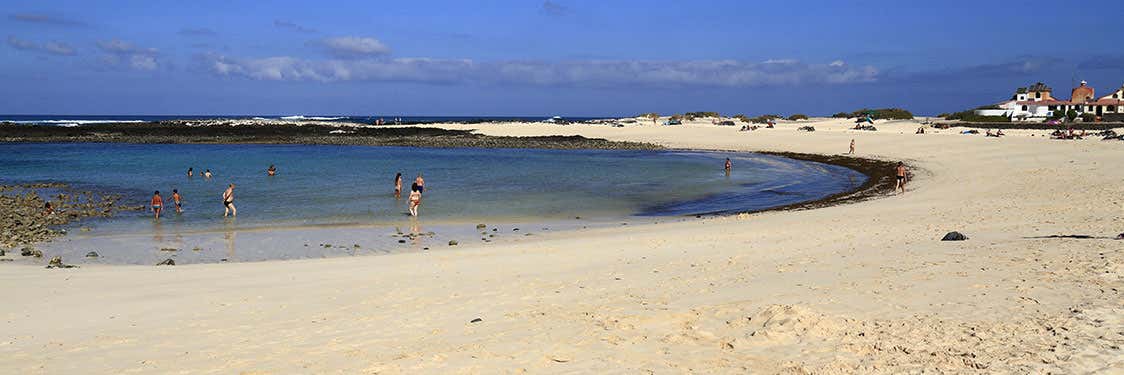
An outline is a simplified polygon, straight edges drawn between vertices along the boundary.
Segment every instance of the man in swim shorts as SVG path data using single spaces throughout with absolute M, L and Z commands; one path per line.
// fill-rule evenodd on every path
M 906 182 L 907 172 L 906 168 L 902 162 L 899 162 L 896 168 L 896 177 L 897 181 L 895 190 L 899 190 L 903 194 L 905 191 L 904 187 Z
M 726 176 L 729 176 L 732 169 L 732 163 L 730 159 L 726 158 L 724 167 Z
M 151 200 L 151 204 L 155 217 L 158 221 L 162 208 L 162 199 L 159 191 L 155 191 L 155 192 Z
M 419 193 L 423 193 L 425 188 L 425 183 L 424 178 L 423 178 L 421 173 L 420 172 L 414 182 L 415 188 Z
M 223 194 L 224 216 L 225 218 L 229 214 L 232 216 L 236 216 L 236 208 L 233 203 L 234 197 L 233 191 L 235 186 L 232 182 L 228 187 Z

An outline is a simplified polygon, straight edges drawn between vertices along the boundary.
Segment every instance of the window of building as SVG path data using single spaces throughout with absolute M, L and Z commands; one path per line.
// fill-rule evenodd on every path
M 1049 106 L 1048 105 L 1048 110 L 1051 111 L 1052 111 L 1056 110 L 1056 106 L 1051 106 L 1053 105 Z
M 1026 105 L 1024 105 L 1021 107 L 1022 111 L 1026 111 L 1028 110 L 1028 106 Z
M 1035 98 L 1041 98 L 1041 92 L 1035 92 Z

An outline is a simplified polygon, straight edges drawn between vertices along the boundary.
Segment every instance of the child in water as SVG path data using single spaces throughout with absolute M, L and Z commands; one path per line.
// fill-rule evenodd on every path
M 415 217 L 418 216 L 418 207 L 420 206 L 421 196 L 421 192 L 419 188 L 418 184 L 414 183 L 411 188 L 411 192 L 409 196 L 409 211 L 411 215 Z

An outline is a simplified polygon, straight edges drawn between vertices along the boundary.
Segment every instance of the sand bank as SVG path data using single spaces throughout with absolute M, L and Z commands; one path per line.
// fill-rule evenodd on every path
M 914 181 L 906 194 L 811 210 L 776 212 L 539 236 L 535 241 L 469 246 L 453 251 L 318 260 L 164 267 L 128 266 L 56 270 L 0 264 L 0 282 L 7 287 L 0 313 L 0 367 L 18 373 L 203 372 L 290 373 L 701 372 L 905 372 L 931 368 L 953 372 L 1124 372 L 1124 283 L 1120 279 L 1124 242 L 1107 239 L 1028 238 L 1058 234 L 1085 234 L 1108 238 L 1124 232 L 1124 207 L 1120 195 L 1124 144 L 1118 142 L 1049 140 L 1043 131 L 1009 131 L 1002 139 L 956 134 L 957 128 L 915 136 L 916 121 L 879 122 L 877 132 L 843 130 L 848 120 L 789 123 L 749 132 L 697 123 L 674 127 L 519 124 L 445 125 L 503 136 L 580 135 L 617 141 L 651 142 L 674 148 L 842 154 L 853 137 L 860 157 L 906 161 L 914 166 Z M 941 243 L 938 239 L 952 229 L 967 234 L 969 241 Z M 818 129 L 811 133 L 794 130 L 809 123 Z

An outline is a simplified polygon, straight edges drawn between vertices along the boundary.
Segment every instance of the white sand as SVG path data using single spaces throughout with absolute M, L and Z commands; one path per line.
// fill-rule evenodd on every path
M 845 153 L 849 139 L 856 138 L 859 156 L 909 161 L 917 174 L 907 194 L 821 209 L 583 231 L 545 236 L 530 242 L 467 246 L 451 251 L 333 259 L 163 267 L 107 266 L 62 270 L 0 263 L 0 285 L 4 285 L 0 316 L 0 373 L 479 373 L 730 372 L 899 373 L 932 369 L 950 372 L 1124 372 L 1123 241 L 1100 239 L 1030 239 L 1025 237 L 1058 234 L 1113 236 L 1123 232 L 1124 142 L 1052 141 L 1035 132 L 1011 131 L 1001 139 L 953 134 L 957 129 L 915 136 L 916 122 L 878 123 L 879 132 L 840 131 L 850 121 L 817 121 L 814 134 L 794 131 L 803 122 L 750 132 L 706 125 L 605 127 L 522 124 L 460 126 L 490 134 L 523 135 L 579 134 L 618 140 L 653 141 L 673 147 L 742 150 L 778 150 L 827 154 Z M 961 243 L 937 241 L 949 230 L 960 230 L 972 239 Z

